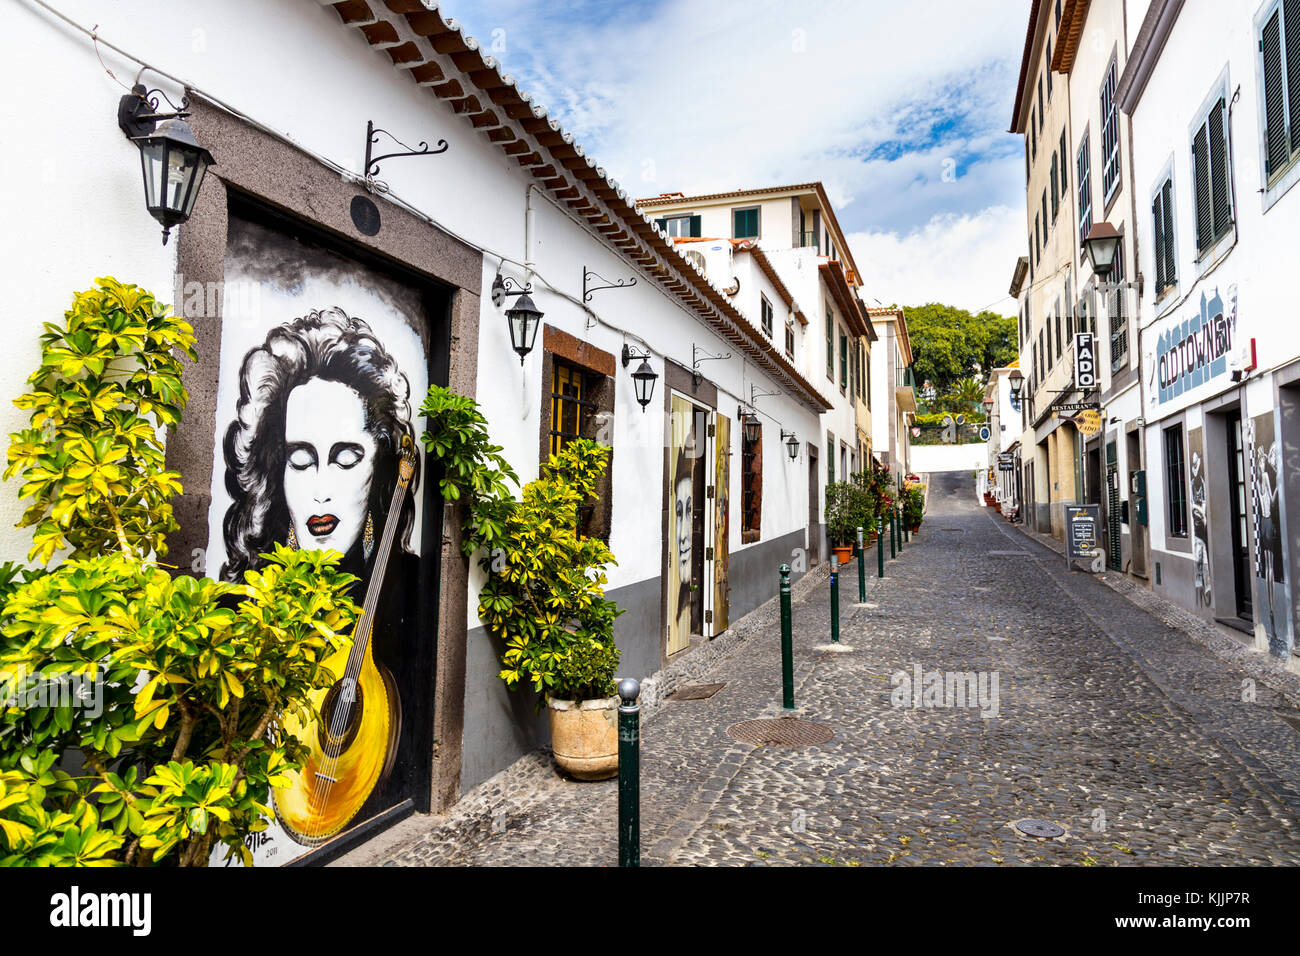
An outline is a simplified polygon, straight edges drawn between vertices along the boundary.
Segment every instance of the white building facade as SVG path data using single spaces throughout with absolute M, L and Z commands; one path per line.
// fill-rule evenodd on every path
M 1187 5 L 1177 0 L 1154 0 L 1144 14 L 1129 7 L 1132 54 L 1116 91 L 1120 108 L 1133 118 L 1133 185 L 1139 197 L 1137 221 L 1138 269 L 1145 287 L 1140 313 L 1140 414 L 1145 423 L 1145 475 L 1134 486 L 1150 521 L 1150 584 L 1158 594 L 1250 634 L 1256 647 L 1295 668 L 1297 541 L 1300 512 L 1300 331 L 1287 318 L 1294 298 L 1290 287 L 1300 218 L 1300 136 L 1300 4 L 1278 1 Z

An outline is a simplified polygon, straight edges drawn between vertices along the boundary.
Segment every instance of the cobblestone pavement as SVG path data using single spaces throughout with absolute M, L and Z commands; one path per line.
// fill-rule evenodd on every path
M 835 735 L 819 747 L 752 746 L 729 737 L 728 728 L 739 721 L 781 715 L 779 628 L 770 604 L 751 615 L 762 626 L 697 679 L 726 685 L 706 701 L 664 701 L 644 723 L 642 751 L 642 865 L 989 865 L 1294 864 L 1300 861 L 1300 734 L 1283 718 L 1300 716 L 1282 692 L 1256 681 L 1254 701 L 1242 702 L 1245 671 L 1149 614 L 1095 577 L 1065 570 L 1063 558 L 978 507 L 968 474 L 935 475 L 924 527 L 878 581 L 870 551 L 867 603 L 858 605 L 856 567 L 840 577 L 842 639 L 851 652 L 821 651 L 829 636 L 829 590 L 823 579 L 804 589 L 795 606 L 796 696 L 801 718 L 823 724 Z M 544 755 L 534 755 L 466 801 L 495 811 L 468 831 L 453 819 L 432 822 L 384 851 L 388 865 L 616 865 L 616 783 L 570 783 L 552 772 Z M 911 706 L 916 698 L 895 689 L 893 674 L 975 671 L 998 696 L 977 706 Z M 1066 831 L 1056 840 L 1026 837 L 1013 824 L 1026 818 L 1054 822 Z

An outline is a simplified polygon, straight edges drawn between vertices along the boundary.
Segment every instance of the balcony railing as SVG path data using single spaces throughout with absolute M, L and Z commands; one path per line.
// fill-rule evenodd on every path
M 800 242 L 799 244 L 801 248 L 820 248 L 819 237 L 817 232 L 805 231 L 800 234 Z

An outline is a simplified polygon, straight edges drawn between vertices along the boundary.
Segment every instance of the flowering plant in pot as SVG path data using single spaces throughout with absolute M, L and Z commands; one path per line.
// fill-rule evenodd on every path
M 856 538 L 856 530 L 866 519 L 866 494 L 860 486 L 851 482 L 838 482 L 827 485 L 826 493 L 825 518 L 829 540 L 840 564 L 847 564 L 851 559 Z
M 907 482 L 902 492 L 903 514 L 904 523 L 911 532 L 917 531 L 921 523 L 923 514 L 925 486 L 921 483 Z
M 554 672 L 555 682 L 547 696 L 553 754 L 558 765 L 574 777 L 583 780 L 605 779 L 617 773 L 618 753 L 616 673 L 621 655 L 613 643 L 586 638 L 573 643 L 566 657 L 557 662 Z

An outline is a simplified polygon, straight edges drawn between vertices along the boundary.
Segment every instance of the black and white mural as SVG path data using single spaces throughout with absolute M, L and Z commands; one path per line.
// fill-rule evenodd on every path
M 1271 410 L 1243 422 L 1251 492 L 1254 540 L 1255 604 L 1256 614 L 1267 638 L 1270 653 L 1281 656 L 1287 653 L 1291 643 L 1287 590 L 1285 583 L 1282 518 L 1279 484 L 1280 447 L 1276 435 L 1275 412 Z
M 1193 536 L 1192 541 L 1195 565 L 1194 579 L 1197 601 L 1200 606 L 1208 607 L 1212 606 L 1212 583 L 1210 562 L 1207 499 L 1207 476 L 1204 449 L 1203 428 L 1195 428 L 1188 431 L 1188 449 L 1190 469 L 1190 505 Z
M 347 729 L 352 762 L 345 747 L 321 743 L 323 767 L 305 766 L 298 789 L 276 792 L 276 818 L 253 850 L 256 864 L 279 865 L 408 797 L 422 773 L 412 728 L 429 727 L 433 631 L 419 628 L 418 590 L 423 494 L 418 438 L 425 426 L 414 414 L 428 386 L 428 353 L 421 336 L 427 305 L 424 291 L 311 242 L 232 215 L 228 231 L 207 572 L 233 582 L 264 562 L 260 556 L 279 543 L 294 548 L 331 549 L 343 555 L 341 567 L 359 578 L 352 595 L 357 604 L 373 607 L 369 667 L 354 674 L 356 692 L 316 703 L 357 724 Z M 321 727 L 294 728 L 299 739 L 326 740 Z M 398 489 L 399 460 L 405 452 L 413 476 Z M 341 675 L 353 673 L 347 656 L 329 665 Z M 380 547 L 388 522 L 397 522 L 388 549 Z M 328 793 L 313 791 L 312 777 L 329 780 Z M 363 704 L 375 715 L 375 726 L 360 723 Z

